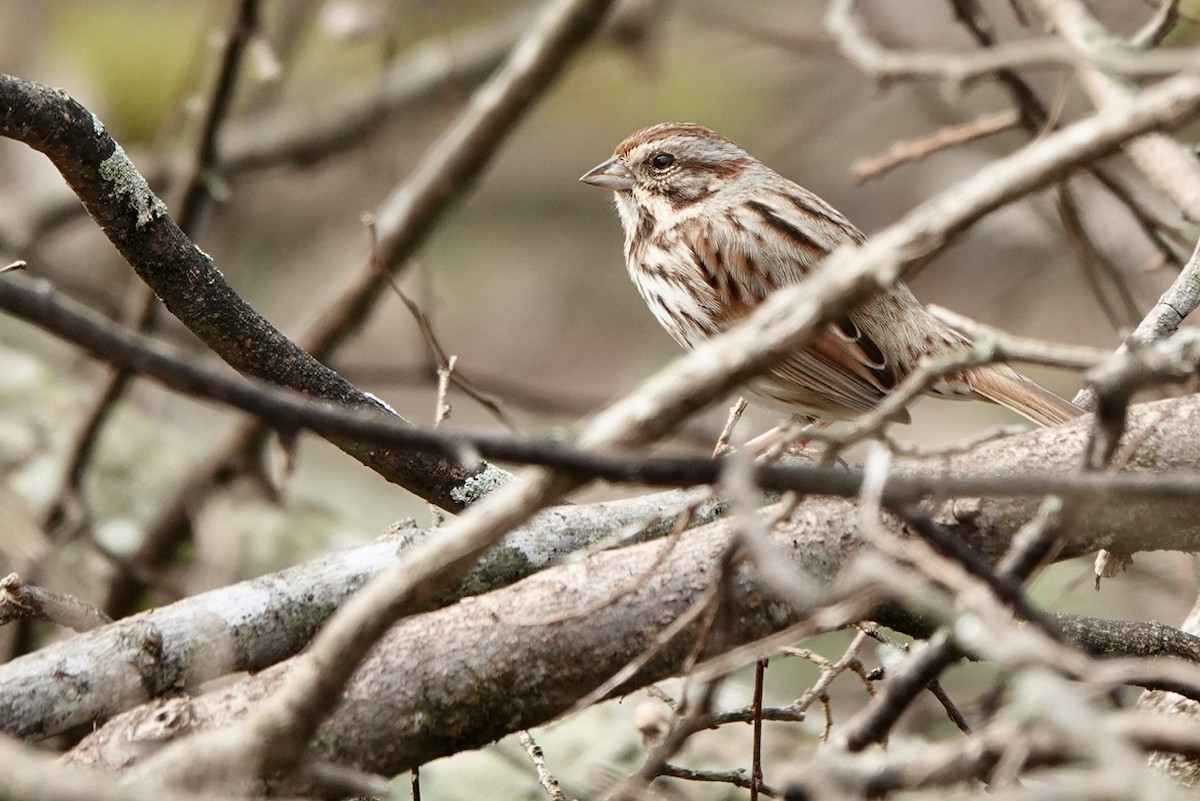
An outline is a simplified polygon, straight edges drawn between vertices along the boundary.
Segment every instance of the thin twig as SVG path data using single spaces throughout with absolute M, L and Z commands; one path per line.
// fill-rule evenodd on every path
M 646 581 L 655 574 L 674 551 L 684 532 L 690 528 L 695 517 L 698 506 L 709 501 L 712 496 L 706 495 L 687 505 L 681 510 L 671 531 L 663 540 L 661 546 L 643 570 L 631 578 L 627 585 L 603 598 L 582 608 L 572 608 L 559 610 L 556 614 L 530 621 L 529 625 L 543 626 L 574 619 L 589 617 L 604 608 L 615 604 L 622 598 L 644 586 Z M 626 532 L 620 532 L 620 536 L 612 539 L 621 542 L 629 542 L 630 538 Z M 646 529 L 645 521 L 636 525 L 638 532 Z M 604 542 L 597 547 L 607 547 Z
M 743 768 L 726 771 L 690 769 L 667 762 L 662 764 L 659 770 L 660 776 L 687 781 L 728 784 L 734 787 L 749 789 L 753 798 L 760 794 L 770 798 L 776 798 L 782 795 L 781 791 L 749 776 Z
M 495 417 L 502 424 L 511 431 L 519 431 L 519 427 L 495 397 L 483 392 L 451 365 L 452 358 L 442 346 L 425 311 L 401 287 L 396 278 L 377 255 L 373 255 L 372 261 L 387 284 L 404 305 L 418 326 L 430 354 L 434 359 L 439 378 L 439 410 L 443 409 L 449 382 L 453 384 Z M 378 243 L 376 225 L 371 215 L 364 215 L 363 221 L 370 235 L 373 254 L 378 254 Z M 439 412 L 438 421 L 446 419 Z M 445 388 L 441 386 L 444 380 L 448 384 Z
M 518 734 L 518 739 L 535 768 L 539 783 L 552 801 L 567 801 L 566 797 L 555 778 L 546 764 L 544 755 L 541 748 L 534 740 L 528 730 L 520 730 Z
M 922 137 L 894 142 L 883 154 L 856 160 L 851 166 L 851 175 L 857 183 L 878 177 L 904 164 L 919 161 L 937 152 L 1015 128 L 1021 124 L 1020 116 L 1016 110 L 1006 110 L 984 115 L 967 122 L 943 127 Z
M 1111 351 L 1101 348 L 1052 342 L 1035 338 L 1016 335 L 982 323 L 955 311 L 930 303 L 926 309 L 941 321 L 995 352 L 1004 360 L 1082 371 L 1086 371 L 1109 361 L 1113 355 Z
M 755 664 L 755 672 L 753 696 L 751 704 L 752 720 L 752 750 L 751 783 L 749 797 L 751 801 L 756 801 L 763 783 L 762 756 L 763 691 L 765 680 L 765 672 L 769 662 L 765 659 L 758 659 Z
M 39 619 L 78 631 L 88 631 L 111 622 L 111 618 L 99 610 L 76 597 L 51 591 L 44 588 L 25 584 L 16 573 L 12 573 L 0 580 L 0 626 L 17 619 Z
M 817 664 L 820 670 L 820 675 L 817 681 L 793 702 L 783 709 L 790 713 L 802 715 L 827 691 L 832 682 L 846 670 L 850 670 L 861 677 L 869 698 L 874 696 L 874 689 L 871 682 L 867 680 L 866 675 L 859 660 L 859 655 L 868 638 L 868 634 L 860 629 L 855 635 L 841 657 L 836 662 L 832 662 L 807 649 L 797 648 L 781 648 L 783 653 L 806 659 Z
M 1135 299 L 1124 278 L 1116 267 L 1096 246 L 1086 232 L 1079 207 L 1070 186 L 1065 180 L 1056 185 L 1056 209 L 1069 243 L 1083 274 L 1084 279 L 1101 309 L 1115 332 L 1122 333 L 1132 327 L 1141 316 Z M 1101 281 L 1101 277 L 1107 278 L 1116 301 L 1110 299 Z
M 729 449 L 729 444 L 734 429 L 748 405 L 744 398 L 739 397 L 737 402 L 730 409 L 727 419 L 714 447 L 713 457 L 717 458 L 726 454 Z
M 936 698 L 950 720 L 963 734 L 970 735 L 972 731 L 969 724 L 957 706 L 947 693 L 938 679 L 932 679 L 927 686 L 931 694 Z
M 680 715 L 666 737 L 653 749 L 639 770 L 628 778 L 622 787 L 611 796 L 611 801 L 637 801 L 643 796 L 651 781 L 661 775 L 669 759 L 675 755 L 692 735 L 703 729 L 703 721 L 711 709 L 716 693 L 722 682 L 718 677 L 703 682 L 695 697 L 688 700 L 684 714 Z
M 717 588 L 713 585 L 692 606 L 663 629 L 657 636 L 654 643 L 619 671 L 590 693 L 579 700 L 572 708 L 571 712 L 577 712 L 587 708 L 606 698 L 626 681 L 633 676 L 669 645 L 683 632 L 710 614 L 716 605 Z

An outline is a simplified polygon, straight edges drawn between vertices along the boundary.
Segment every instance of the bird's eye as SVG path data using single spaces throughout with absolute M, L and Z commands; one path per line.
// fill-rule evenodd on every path
M 651 165 L 656 170 L 664 170 L 674 164 L 676 160 L 672 154 L 664 152 L 660 152 L 651 158 Z

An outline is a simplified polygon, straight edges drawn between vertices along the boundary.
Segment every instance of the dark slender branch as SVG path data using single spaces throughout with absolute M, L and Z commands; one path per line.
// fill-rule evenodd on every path
M 953 533 L 939 524 L 915 505 L 896 505 L 891 510 L 900 517 L 909 529 L 927 542 L 939 553 L 957 563 L 970 574 L 987 586 L 996 597 L 1011 608 L 1017 618 L 1036 625 L 1049 635 L 1057 638 L 1058 634 L 1049 618 L 1026 598 L 1020 583 L 1033 571 L 1045 554 L 1045 548 L 1035 550 L 1033 558 L 1021 560 L 1009 571 L 998 570 L 956 538 Z
M 0 76 L 0 135 L 15 138 L 46 154 L 78 195 L 100 227 L 166 306 L 214 351 L 239 371 L 348 406 L 383 411 L 378 401 L 354 387 L 291 342 L 234 292 L 210 259 L 185 236 L 116 143 L 84 107 L 61 92 L 10 76 Z M 345 450 L 367 465 L 428 500 L 458 508 L 450 493 L 476 472 L 442 458 L 383 450 L 370 450 L 348 443 Z
M 553 468 L 573 476 L 661 486 L 687 486 L 717 482 L 723 462 L 702 457 L 647 457 L 619 452 L 597 453 L 554 440 L 416 428 L 384 415 L 331 405 L 200 362 L 151 339 L 119 329 L 105 319 L 54 291 L 44 282 L 21 280 L 15 275 L 0 281 L 0 309 L 33 323 L 113 363 L 138 372 L 193 396 L 218 401 L 261 417 L 274 428 L 291 433 L 305 428 L 326 436 L 348 438 L 375 446 L 451 455 L 469 453 L 479 456 Z M 1057 473 L 1004 476 L 958 475 L 941 477 L 893 476 L 885 487 L 884 501 L 902 504 L 925 497 L 982 496 L 1041 496 L 1051 492 L 1084 502 L 1118 502 L 1121 497 L 1194 498 L 1200 493 L 1200 481 L 1191 473 L 1152 474 L 1126 473 L 1089 476 Z M 756 465 L 755 482 L 764 489 L 801 491 L 852 497 L 862 489 L 860 473 L 812 465 Z M 1183 366 L 1164 358 L 1151 365 L 1141 353 L 1131 361 L 1135 375 L 1126 381 L 1138 385 Z
M 963 734 L 970 735 L 972 731 L 968 722 L 944 688 L 939 680 L 935 678 L 928 683 L 927 688 L 943 708 L 948 718 Z
M 1017 535 L 995 571 L 973 553 L 963 548 L 926 515 L 904 509 L 907 521 L 924 538 L 942 553 L 951 557 L 986 586 L 1019 617 L 1037 626 L 1053 639 L 1060 639 L 1060 635 L 1048 618 L 1026 600 L 1020 586 L 1050 551 L 1061 522 L 1053 507 L 1043 505 L 1043 512 Z M 847 725 L 842 737 L 848 751 L 859 751 L 884 738 L 916 697 L 946 669 L 966 654 L 955 642 L 950 627 L 943 627 L 934 633 L 924 647 L 910 654 L 909 659 L 889 677 L 871 703 Z
M 760 794 L 765 797 L 776 798 L 782 794 L 779 789 L 762 783 L 761 778 L 753 778 L 742 768 L 727 771 L 711 770 L 700 770 L 682 767 L 668 762 L 660 767 L 659 776 L 673 778 L 686 781 L 718 783 L 728 784 L 732 786 L 750 790 L 752 798 Z
M 1133 654 L 1153 658 L 1176 657 L 1200 664 L 1200 637 L 1156 621 L 1114 620 L 1060 613 L 1048 613 L 1063 636 L 1077 647 L 1095 656 L 1102 657 L 1116 653 Z
M 767 663 L 767 659 L 758 659 L 755 665 L 755 673 L 753 697 L 751 706 L 752 712 L 752 758 L 750 792 L 750 801 L 757 801 L 760 792 L 764 787 L 762 763 L 763 705 L 763 693 Z

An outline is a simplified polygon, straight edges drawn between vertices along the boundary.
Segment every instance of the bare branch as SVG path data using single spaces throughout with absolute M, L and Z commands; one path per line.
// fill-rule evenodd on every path
M 662 649 L 664 620 L 678 620 L 712 592 L 713 578 L 736 535 L 733 520 L 686 532 L 658 571 L 615 604 L 602 604 L 659 555 L 661 544 L 651 543 L 592 554 L 581 561 L 546 570 L 520 584 L 403 621 L 384 637 L 347 688 L 336 714 L 317 734 L 314 756 L 337 762 L 352 758 L 361 768 L 387 776 L 440 756 L 491 741 L 513 728 L 536 726 L 574 706 L 580 697 L 647 651 L 655 654 L 611 691 L 622 694 L 683 669 L 700 628 L 697 616 Z M 207 730 L 237 721 L 284 683 L 302 657 L 203 695 L 159 702 L 115 719 L 87 741 L 78 755 L 137 754 L 145 731 L 138 723 L 155 715 L 184 717 L 195 730 Z M 858 509 L 846 501 L 812 498 L 770 535 L 787 565 L 826 583 L 855 571 L 848 564 L 861 549 Z M 736 571 L 734 604 L 721 612 L 739 621 L 730 644 L 753 641 L 755 647 L 723 665 L 726 670 L 767 653 L 833 619 L 812 619 L 801 631 L 790 626 L 803 615 L 786 610 L 750 571 Z M 1061 645 L 1044 656 L 1100 690 L 1113 682 L 1170 678 L 1195 695 L 1200 689 L 1197 667 L 1170 660 L 1092 659 Z M 1100 524 L 1091 533 L 1074 526 L 1068 554 L 1079 546 L 1078 537 L 1093 534 L 1139 539 L 1152 524 L 1141 507 L 1121 529 Z M 544 618 L 547 607 L 589 609 L 587 616 Z M 979 636 L 992 637 L 990 652 L 1005 646 L 1010 630 L 982 630 Z M 1120 631 L 1113 628 L 1108 654 L 1122 650 Z M 975 463 L 996 463 L 995 450 L 974 455 Z M 1038 458 L 1057 452 L 1060 446 L 1048 437 Z M 756 639 L 781 630 L 787 639 L 772 644 Z M 991 528 L 986 534 L 994 541 L 1006 541 L 1011 533 Z M 860 599 L 861 584 L 842 585 L 842 590 Z M 473 720 L 472 726 L 446 727 L 446 720 Z M 1017 649 L 1009 659 L 1028 659 L 1028 651 Z M 1032 457 L 1027 443 L 1019 449 L 1026 459 Z M 696 725 L 707 726 L 713 717 L 708 713 Z M 762 513 L 769 520 L 777 511 L 769 508 Z M 889 534 L 901 538 L 898 526 Z
M 1003 70 L 1083 67 L 1124 76 L 1162 76 L 1196 71 L 1200 62 L 1200 52 L 1182 50 L 1131 53 L 1113 49 L 1105 50 L 1078 47 L 1076 42 L 1052 37 L 1020 41 L 980 50 L 952 52 L 891 51 L 872 40 L 856 19 L 853 10 L 856 0 L 833 0 L 825 25 L 838 43 L 844 55 L 866 73 L 878 79 L 887 81 L 916 78 L 938 78 L 959 87 Z
M 1164 134 L 1151 134 L 1130 142 L 1125 147 L 1126 152 L 1151 182 L 1164 193 L 1192 220 L 1200 222 L 1200 161 L 1182 145 Z M 1106 32 L 1082 0 L 1033 0 L 1043 15 L 1069 44 L 1089 58 L 1103 58 L 1120 53 L 1120 46 L 1112 35 Z M 1128 102 L 1135 95 L 1115 79 L 1092 66 L 1079 65 L 1079 77 L 1098 109 L 1111 108 Z
M 18 619 L 40 619 L 78 631 L 87 631 L 112 622 L 108 616 L 78 598 L 23 583 L 15 572 L 0 580 L 0 626 Z
M 1013 109 L 981 116 L 968 122 L 944 127 L 922 137 L 893 143 L 884 153 L 873 157 L 856 160 L 850 168 L 854 179 L 859 182 L 878 177 L 903 164 L 921 160 L 934 153 L 1017 127 L 1021 122 L 1018 112 Z
M 551 801 L 567 801 L 566 797 L 546 764 L 543 752 L 539 745 L 532 738 L 528 731 L 523 730 L 517 733 L 519 740 L 535 768 L 539 783 L 543 788 Z
M 1149 345 L 1174 335 L 1185 318 L 1200 305 L 1200 241 L 1195 250 L 1171 285 L 1128 338 L 1126 345 Z

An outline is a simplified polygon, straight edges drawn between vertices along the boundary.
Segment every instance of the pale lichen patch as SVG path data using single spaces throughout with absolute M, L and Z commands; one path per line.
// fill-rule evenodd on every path
M 468 506 L 483 497 L 511 481 L 512 475 L 506 471 L 492 465 L 488 465 L 479 473 L 467 479 L 462 486 L 451 490 L 451 498 L 464 506 Z
M 137 170 L 119 145 L 115 145 L 113 153 L 101 163 L 99 170 L 101 177 L 113 185 L 112 191 L 119 196 L 127 196 L 137 210 L 137 227 L 151 222 L 157 217 L 166 213 L 166 206 L 152 191 L 144 178 Z

